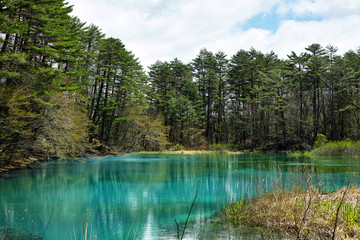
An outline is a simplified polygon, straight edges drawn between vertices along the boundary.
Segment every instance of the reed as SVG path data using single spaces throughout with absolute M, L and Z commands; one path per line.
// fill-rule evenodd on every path
M 81 231 L 80 234 L 79 238 L 76 237 L 79 235 L 76 230 L 75 224 L 73 221 L 72 232 L 71 230 L 70 240 L 78 240 L 76 239 L 83 240 L 93 240 L 97 239 L 97 236 L 92 227 L 92 217 L 87 208 L 82 225 L 83 226 Z
M 349 185 L 337 191 L 329 192 L 324 191 L 325 187 L 323 182 L 315 182 L 313 176 L 309 175 L 296 184 L 294 182 L 291 188 L 287 190 L 280 187 L 271 191 L 265 192 L 261 195 L 247 200 L 238 201 L 225 208 L 225 214 L 227 221 L 236 226 L 246 225 L 253 226 L 261 226 L 274 231 L 279 231 L 288 238 L 293 239 L 360 239 L 360 188 Z M 299 186 L 305 186 L 303 189 Z

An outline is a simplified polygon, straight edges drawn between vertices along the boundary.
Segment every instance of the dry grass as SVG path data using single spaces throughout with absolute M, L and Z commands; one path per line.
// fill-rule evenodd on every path
M 298 239 L 360 239 L 360 188 L 344 188 L 336 192 L 330 193 L 322 193 L 316 187 L 311 187 L 306 191 L 300 191 L 294 190 L 287 192 L 279 191 L 272 193 L 268 193 L 262 196 L 252 200 L 244 202 L 241 201 L 227 208 L 226 213 L 227 217 L 235 224 L 246 224 L 262 226 L 278 231 L 282 231 L 286 235 L 291 238 Z
M 236 154 L 243 154 L 246 152 L 241 152 L 223 151 L 219 151 L 201 150 L 175 150 L 173 151 L 167 150 L 163 151 L 148 151 L 132 152 L 132 154 L 182 154 L 186 155 L 205 154 L 210 154 L 219 153 Z

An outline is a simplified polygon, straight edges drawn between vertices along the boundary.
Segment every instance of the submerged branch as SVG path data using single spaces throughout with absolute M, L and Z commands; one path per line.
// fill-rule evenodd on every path
M 195 197 L 191 206 L 186 220 L 184 225 L 183 230 L 181 237 L 180 236 L 179 226 L 176 219 L 175 220 L 176 225 L 177 227 L 177 231 L 178 239 L 182 240 L 185 233 L 185 232 L 187 225 L 189 219 L 194 205 L 197 198 L 199 185 L 200 181 L 198 181 L 197 188 L 196 192 Z

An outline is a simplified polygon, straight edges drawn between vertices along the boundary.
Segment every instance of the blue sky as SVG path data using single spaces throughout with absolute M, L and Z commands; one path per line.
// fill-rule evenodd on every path
M 287 20 L 293 20 L 299 22 L 304 22 L 315 21 L 320 22 L 325 19 L 320 16 L 315 15 L 310 12 L 299 15 L 295 15 L 295 14 L 291 12 L 283 13 L 285 14 L 278 13 L 276 8 L 274 8 L 268 12 L 262 12 L 252 17 L 245 22 L 238 25 L 239 28 L 245 31 L 255 28 L 256 29 L 263 29 L 271 31 L 274 35 L 279 28 L 281 23 Z
M 272 11 L 268 13 L 260 13 L 254 16 L 248 20 L 243 24 L 239 24 L 239 28 L 244 30 L 245 31 L 253 28 L 264 29 L 271 31 L 274 34 L 280 25 L 282 19 L 276 13 L 276 11 Z
M 69 4 L 74 6 L 73 15 L 78 16 L 82 21 L 98 25 L 108 37 L 115 37 L 121 39 L 127 48 L 132 51 L 145 67 L 153 64 L 156 60 L 169 61 L 176 57 L 186 63 L 194 59 L 202 47 L 214 52 L 223 51 L 230 57 L 241 49 L 247 50 L 252 47 L 265 53 L 272 50 L 284 59 L 292 51 L 299 53 L 304 51 L 305 47 L 313 43 L 319 43 L 325 47 L 330 44 L 339 48 L 338 54 L 341 54 L 349 50 L 357 50 L 360 46 L 360 0 L 229 0 L 85 0 L 69 0 Z

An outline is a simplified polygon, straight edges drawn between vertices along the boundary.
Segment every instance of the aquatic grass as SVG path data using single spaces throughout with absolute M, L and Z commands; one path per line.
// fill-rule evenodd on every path
M 5 240 L 42 240 L 43 238 L 43 237 L 32 232 L 28 232 L 23 230 L 13 229 L 8 228 L 0 230 L 0 239 Z
M 41 240 L 46 232 L 51 221 L 53 212 L 46 223 L 41 219 L 44 225 L 44 231 L 40 234 L 35 231 L 35 224 L 36 220 L 33 213 L 29 212 L 28 209 L 23 209 L 24 215 L 21 217 L 17 216 L 16 212 L 9 210 L 6 212 L 6 216 L 8 225 L 6 227 L 0 228 L 0 239 L 5 240 Z
M 88 208 L 86 211 L 82 225 L 83 226 L 81 231 L 80 234 L 80 240 L 95 240 L 97 237 L 97 235 L 93 233 L 92 222 L 92 218 L 90 214 L 89 213 Z M 71 240 L 77 240 L 77 234 L 75 226 L 74 219 L 73 220 L 73 224 L 70 237 Z
M 300 239 L 341 239 L 345 238 L 352 239 L 360 239 L 360 188 L 347 186 L 335 192 L 325 192 L 324 182 L 319 182 L 315 183 L 314 176 L 308 175 L 296 183 L 293 182 L 291 188 L 287 190 L 280 186 L 248 200 L 241 200 L 234 203 L 225 208 L 225 215 L 227 220 L 236 226 L 245 225 L 252 225 L 265 227 L 273 231 L 279 231 L 291 238 Z

